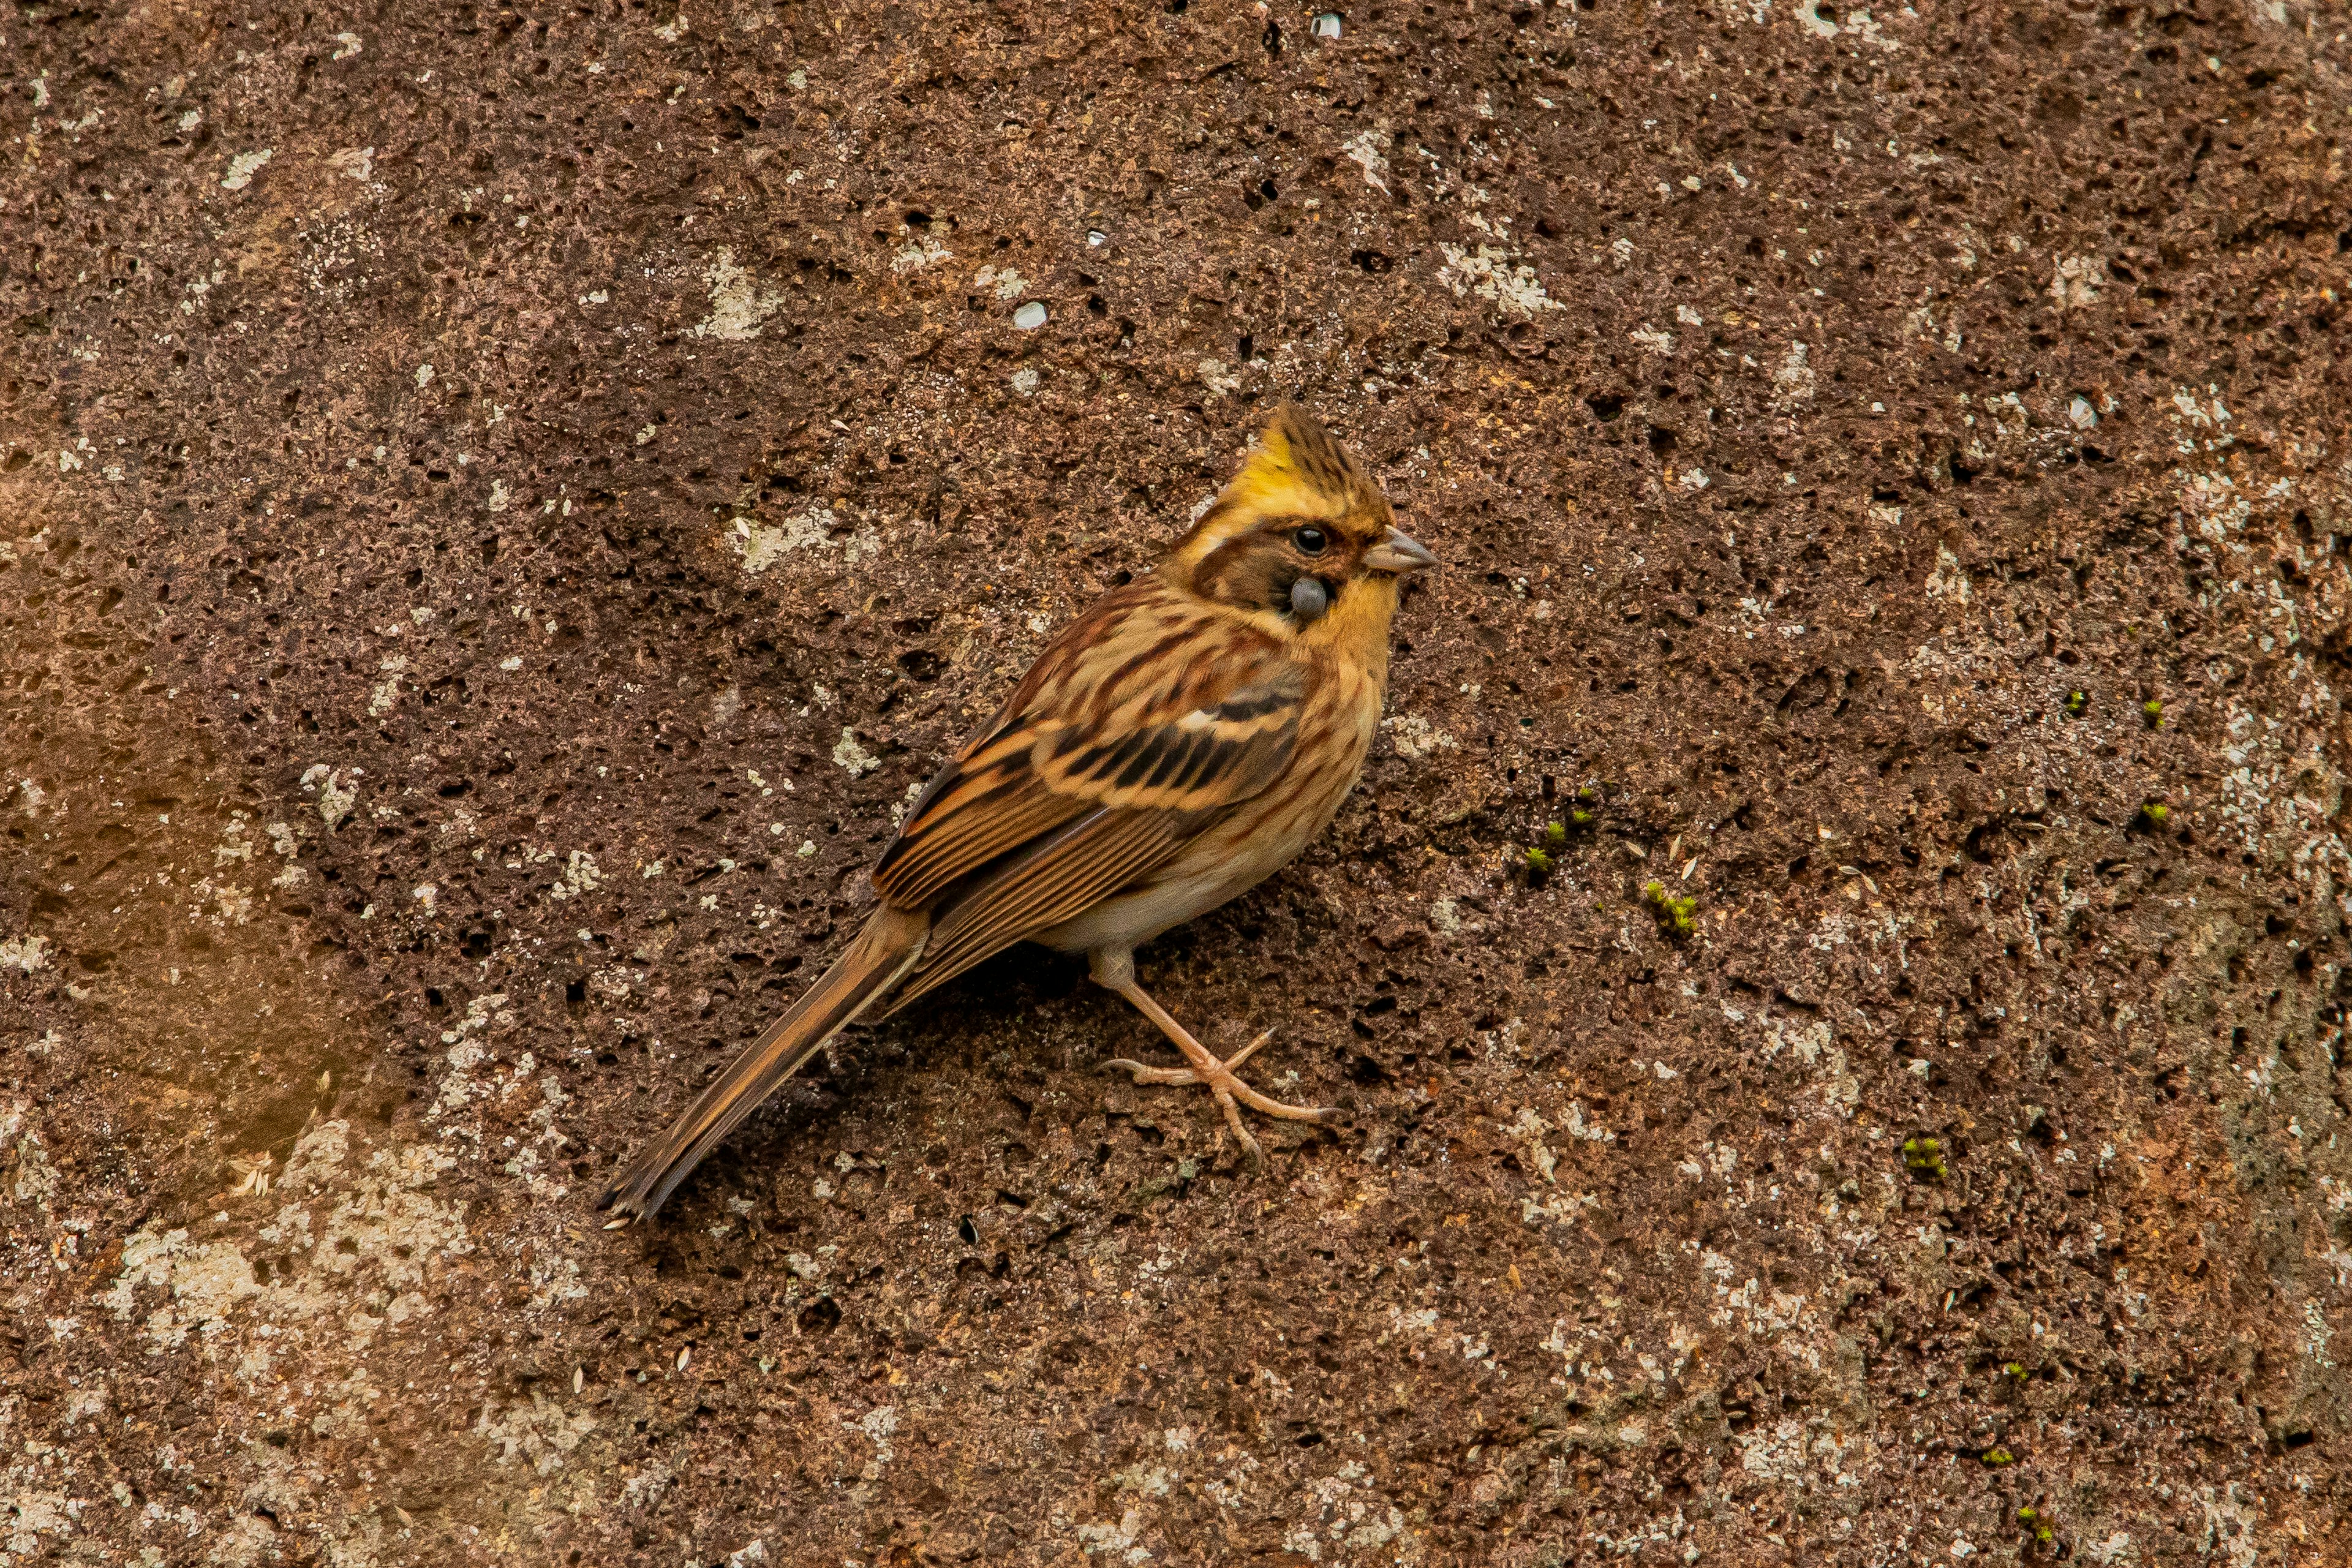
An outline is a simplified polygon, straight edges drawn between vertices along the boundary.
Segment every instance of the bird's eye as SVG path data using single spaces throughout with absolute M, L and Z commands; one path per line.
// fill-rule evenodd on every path
M 1302 552 L 1310 556 L 1318 555 L 1324 552 L 1328 543 L 1326 535 L 1322 530 L 1311 526 L 1299 528 L 1294 534 L 1294 542 Z

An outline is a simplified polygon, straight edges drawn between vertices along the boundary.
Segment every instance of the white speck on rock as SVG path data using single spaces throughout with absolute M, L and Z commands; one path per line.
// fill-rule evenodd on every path
M 362 39 L 357 34 L 346 31 L 334 36 L 338 47 L 331 54 L 331 60 L 338 61 L 356 56 L 362 52 L 364 47 Z
M 421 363 L 415 374 L 415 384 L 420 390 L 430 384 L 436 374 L 436 368 L 431 363 Z
M 1024 396 L 1034 395 L 1041 383 L 1038 372 L 1033 368 L 1025 367 L 1015 372 L 1011 379 L 1013 391 Z
M 1381 145 L 1384 133 L 1383 129 L 1375 127 L 1341 142 L 1340 152 L 1361 167 L 1367 184 L 1386 195 L 1390 192 L 1384 178 L 1390 167 Z
M 362 182 L 372 179 L 373 147 L 342 149 L 330 155 L 327 161 L 330 167 L 341 176 Z
M 1013 319 L 1015 328 L 1024 331 L 1034 331 L 1045 325 L 1048 318 L 1047 307 L 1042 301 L 1031 300 L 1017 308 Z

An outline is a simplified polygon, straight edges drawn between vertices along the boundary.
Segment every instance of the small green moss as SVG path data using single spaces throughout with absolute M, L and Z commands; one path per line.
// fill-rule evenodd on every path
M 1589 827 L 1596 820 L 1592 812 L 1580 808 L 1571 808 L 1568 819 L 1570 825 L 1578 828 Z
M 2063 706 L 2066 713 L 2071 717 L 2079 717 L 2086 710 L 2089 700 L 2087 692 L 2077 689 L 2070 692 L 2065 700 Z
M 2001 1370 L 2007 1376 L 2019 1383 L 2022 1384 L 2030 1380 L 2030 1372 L 2021 1363 L 2011 1361 L 2004 1364 Z
M 2005 1447 L 1996 1447 L 1984 1451 L 1979 1457 L 1980 1462 L 1989 1467 L 2002 1467 L 2015 1462 L 2015 1456 Z
M 1555 849 L 1566 844 L 1568 837 L 1568 829 L 1562 822 L 1556 820 L 1548 824 L 1544 834 L 1546 845 Z
M 1941 1180 L 1948 1173 L 1940 1142 L 1932 1137 L 1917 1137 L 1906 1141 L 1900 1148 L 1907 1169 Z
M 2142 712 L 2149 728 L 2154 729 L 2161 728 L 2163 721 L 2164 705 L 2160 700 L 2151 699 L 2142 705 Z
M 2153 828 L 2162 828 L 2168 824 L 2169 813 L 2168 805 L 2159 801 L 2144 804 L 2140 810 L 2139 816 L 2144 822 Z
M 2031 1506 L 2020 1508 L 2017 1517 L 2019 1524 L 2030 1532 L 2037 1543 L 2047 1544 L 2054 1540 L 2054 1531 L 2045 1516 Z
M 1530 847 L 1524 852 L 1525 864 L 1530 875 L 1539 878 L 1549 874 L 1553 868 L 1552 857 L 1540 847 Z
M 1695 933 L 1696 900 L 1691 897 L 1674 897 L 1661 882 L 1654 880 L 1643 887 L 1641 901 L 1652 910 L 1665 933 L 1675 939 L 1686 938 Z

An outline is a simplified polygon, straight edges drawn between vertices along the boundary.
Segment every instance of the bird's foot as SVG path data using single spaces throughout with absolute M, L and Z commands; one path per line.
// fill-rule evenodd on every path
M 1191 1068 L 1159 1068 L 1124 1058 L 1104 1062 L 1103 1068 L 1129 1071 L 1137 1084 L 1171 1085 L 1203 1084 L 1211 1089 L 1236 1140 L 1255 1165 L 1265 1163 L 1262 1150 L 1244 1124 L 1238 1108 L 1244 1104 L 1268 1116 L 1331 1125 L 1339 1120 L 1339 1112 L 1334 1108 L 1297 1106 L 1273 1100 L 1242 1081 L 1234 1072 L 1271 1038 L 1275 1031 L 1267 1029 L 1230 1058 L 1220 1061 L 1203 1048 Z

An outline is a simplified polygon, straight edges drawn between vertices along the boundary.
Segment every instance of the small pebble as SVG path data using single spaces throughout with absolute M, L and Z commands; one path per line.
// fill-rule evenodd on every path
M 1343 20 L 1340 15 L 1335 12 L 1325 12 L 1315 16 L 1311 28 L 1313 37 L 1336 40 L 1342 36 Z
M 1047 308 L 1042 301 L 1031 300 L 1019 307 L 1013 317 L 1013 324 L 1020 330 L 1032 331 L 1043 326 L 1047 319 Z

